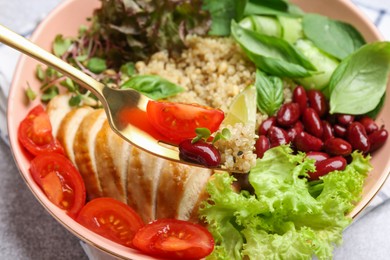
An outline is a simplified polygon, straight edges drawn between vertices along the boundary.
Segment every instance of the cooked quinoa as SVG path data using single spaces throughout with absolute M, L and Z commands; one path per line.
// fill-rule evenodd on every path
M 135 66 L 139 74 L 154 74 L 165 78 L 185 88 L 187 90 L 170 99 L 172 101 L 177 101 L 189 103 L 197 103 L 221 109 L 226 112 L 233 98 L 243 89 L 255 81 L 255 66 L 249 61 L 248 61 L 238 45 L 230 38 L 205 38 L 197 36 L 189 36 L 186 40 L 187 48 L 181 53 L 180 57 L 176 58 L 169 57 L 168 51 L 162 51 L 155 54 L 146 62 L 137 62 Z
M 147 74 L 158 75 L 185 88 L 187 90 L 171 98 L 169 101 L 189 103 L 196 103 L 221 109 L 226 113 L 234 97 L 242 90 L 249 85 L 254 83 L 255 79 L 255 67 L 246 57 L 239 47 L 232 38 L 188 36 L 186 39 L 187 48 L 183 51 L 179 57 L 170 57 L 167 51 L 161 51 L 151 56 L 149 60 L 145 61 L 139 61 L 135 65 L 138 74 Z M 254 149 L 257 136 L 254 129 L 268 116 L 258 113 L 256 120 L 256 127 L 237 124 L 234 126 L 225 126 L 231 131 L 231 137 L 227 140 L 219 140 L 214 144 L 220 152 L 224 168 L 231 170 L 248 171 L 256 162 L 256 155 Z M 291 90 L 289 86 L 285 86 L 284 96 L 286 101 L 291 100 Z

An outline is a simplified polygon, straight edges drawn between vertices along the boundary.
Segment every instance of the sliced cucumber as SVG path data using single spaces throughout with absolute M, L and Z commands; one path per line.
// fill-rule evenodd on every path
M 282 38 L 288 42 L 292 44 L 293 44 L 299 39 L 303 38 L 302 20 L 301 18 L 297 18 L 284 16 L 277 16 L 278 20 L 282 28 Z
M 251 30 L 270 36 L 281 38 L 282 34 L 282 28 L 279 22 L 275 17 L 251 15 L 245 18 L 239 22 L 239 25 L 243 27 L 244 28 Z
M 299 78 L 295 80 L 299 83 L 303 85 L 307 89 L 315 89 L 320 90 L 326 87 L 329 83 L 332 74 L 338 65 L 339 61 L 331 57 L 319 49 L 309 40 L 304 39 L 300 39 L 294 44 L 297 49 L 303 53 L 317 69 L 317 74 L 304 78 Z

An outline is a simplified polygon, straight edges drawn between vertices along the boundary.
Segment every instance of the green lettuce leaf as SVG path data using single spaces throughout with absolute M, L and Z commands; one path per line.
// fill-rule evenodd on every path
M 342 242 L 342 232 L 351 221 L 346 215 L 360 198 L 364 180 L 371 167 L 368 156 L 364 158 L 358 151 L 352 154 L 352 162 L 342 171 L 334 171 L 315 182 L 309 182 L 306 177 L 308 172 L 315 169 L 314 160 L 307 160 L 304 153 L 293 154 L 292 150 L 287 146 L 280 146 L 268 150 L 262 159 L 258 159 L 256 165 L 249 174 L 249 181 L 254 189 L 254 194 L 250 194 L 246 191 L 237 192 L 232 188 L 232 184 L 235 179 L 226 173 L 217 173 L 207 186 L 210 197 L 201 207 L 200 212 L 216 242 L 216 247 L 209 259 L 242 259 L 248 257 L 252 259 L 312 259 L 314 254 L 320 259 L 331 259 L 334 246 Z

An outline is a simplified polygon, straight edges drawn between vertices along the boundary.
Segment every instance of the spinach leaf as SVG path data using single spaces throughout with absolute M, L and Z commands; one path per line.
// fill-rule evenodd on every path
M 302 21 L 304 34 L 319 48 L 325 52 L 341 60 L 365 44 L 365 41 L 361 34 L 351 25 L 340 21 L 330 19 L 330 18 L 316 14 L 305 14 Z
M 388 75 L 390 71 L 390 42 L 376 42 L 364 46 L 342 61 L 333 74 L 330 81 L 328 89 L 330 96 L 330 112 L 333 113 L 360 114 L 364 114 L 373 110 L 377 107 L 381 99 L 385 92 L 388 79 Z
M 211 17 L 211 27 L 209 33 L 210 35 L 225 36 L 230 35 L 230 24 L 232 19 L 240 20 L 242 18 L 246 4 L 247 4 L 247 0 L 226 0 L 222 1 L 218 0 L 204 0 L 202 8 L 210 13 Z
M 184 91 L 184 88 L 169 81 L 156 75 L 136 75 L 129 79 L 129 80 L 122 84 L 121 88 L 125 89 L 127 88 L 131 88 L 136 90 L 152 99 L 157 100 L 166 98 L 177 94 Z
M 259 109 L 262 113 L 270 116 L 274 115 L 281 105 L 283 101 L 283 82 L 280 78 L 273 76 L 268 76 L 264 73 L 257 69 L 256 74 L 255 86 L 257 91 L 257 105 Z
M 232 34 L 235 39 L 240 45 L 247 55 L 255 64 L 259 68 L 269 74 L 282 77 L 288 77 L 293 78 L 310 76 L 316 69 L 306 57 L 305 57 L 290 44 L 284 40 L 279 38 L 265 35 L 243 28 L 232 20 Z
M 257 32 L 263 34 L 280 38 L 282 37 L 282 29 L 281 25 L 277 19 L 275 17 L 269 16 L 250 15 L 246 17 L 239 22 L 239 25 L 243 28 Z

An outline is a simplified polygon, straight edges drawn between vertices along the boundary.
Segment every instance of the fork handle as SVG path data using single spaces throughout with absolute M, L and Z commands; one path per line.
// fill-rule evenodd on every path
M 0 24 L 0 41 L 12 48 L 17 50 L 55 69 L 63 74 L 67 76 L 82 86 L 94 93 L 98 98 L 102 97 L 102 92 L 104 85 L 59 58 L 47 51 L 36 45 L 22 36 L 5 27 Z

